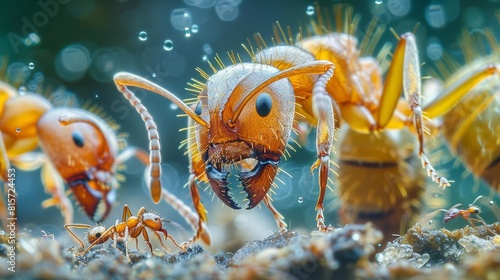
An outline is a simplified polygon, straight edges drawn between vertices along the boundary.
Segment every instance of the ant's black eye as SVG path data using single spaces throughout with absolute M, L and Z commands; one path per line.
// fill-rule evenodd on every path
M 101 237 L 101 233 L 97 233 L 96 236 L 97 238 Z
M 258 114 L 262 117 L 266 117 L 269 114 L 272 107 L 272 100 L 271 96 L 267 93 L 262 93 L 257 97 L 256 102 L 256 110 Z
M 197 105 L 194 112 L 198 115 L 201 115 L 202 110 L 201 105 L 202 107 L 201 100 Z
M 83 147 L 84 145 L 84 138 L 83 134 L 79 131 L 76 131 L 76 130 L 72 132 L 72 138 L 75 145 L 79 147 Z

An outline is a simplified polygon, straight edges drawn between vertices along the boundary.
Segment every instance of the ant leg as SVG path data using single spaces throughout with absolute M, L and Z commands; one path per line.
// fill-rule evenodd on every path
M 319 187 L 320 189 L 318 199 L 315 208 L 317 212 L 316 218 L 318 230 L 323 231 L 327 230 L 324 220 L 324 214 L 323 216 L 324 207 L 323 203 L 328 180 L 328 175 L 330 167 L 330 153 L 333 147 L 334 131 L 335 126 L 332 99 L 327 95 L 325 90 L 326 84 L 333 74 L 334 68 L 332 67 L 324 74 L 319 77 L 314 86 L 313 91 L 313 108 L 314 114 L 318 121 L 316 133 L 316 146 L 318 158 L 311 168 L 311 173 L 315 168 L 319 167 Z
M 92 226 L 85 224 L 65 224 L 64 226 L 68 233 L 79 243 L 82 250 L 85 249 L 83 241 L 77 236 L 76 235 L 71 229 L 72 228 L 87 229 L 92 228 Z
M 68 197 L 64 192 L 64 183 L 60 176 L 51 164 L 47 160 L 43 165 L 41 171 L 41 177 L 45 190 L 45 192 L 49 193 L 52 197 L 42 202 L 42 207 L 47 208 L 53 206 L 58 206 L 60 209 L 64 218 L 66 224 L 71 224 L 73 221 L 73 207 Z
M 276 222 L 280 231 L 284 233 L 287 229 L 287 225 L 284 221 L 284 217 L 275 209 L 271 202 L 271 199 L 268 193 L 266 196 L 264 196 L 263 200 L 265 204 L 269 209 L 273 215 Z

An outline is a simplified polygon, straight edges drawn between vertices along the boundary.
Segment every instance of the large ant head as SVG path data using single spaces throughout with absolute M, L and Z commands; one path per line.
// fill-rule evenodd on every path
M 233 166 L 239 167 L 238 179 L 241 183 L 249 201 L 248 209 L 252 208 L 258 204 L 266 194 L 273 181 L 278 169 L 278 164 L 285 150 L 291 131 L 295 101 L 293 89 L 290 83 L 285 79 L 269 83 L 258 91 L 253 90 L 279 71 L 273 67 L 265 65 L 244 63 L 230 66 L 219 71 L 208 79 L 204 90 L 200 93 L 199 102 L 195 111 L 198 115 L 208 123 L 208 127 L 198 126 L 197 135 L 200 145 L 200 151 L 206 166 L 206 174 L 215 193 L 225 204 L 234 209 L 241 209 L 229 194 L 228 181 L 229 170 Z M 235 112 L 239 112 L 237 117 L 233 118 Z M 253 95 L 248 95 L 253 91 Z
M 52 110 L 44 115 L 38 122 L 39 138 L 43 148 L 51 163 L 71 189 L 77 201 L 88 216 L 95 222 L 100 222 L 107 217 L 115 200 L 117 183 L 113 169 L 117 150 L 117 140 L 114 132 L 106 123 L 96 116 L 86 111 L 74 108 L 70 110 L 62 108 Z

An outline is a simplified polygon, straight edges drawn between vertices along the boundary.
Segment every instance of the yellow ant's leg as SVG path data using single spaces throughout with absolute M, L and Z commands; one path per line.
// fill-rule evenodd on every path
M 47 161 L 43 165 L 41 171 L 41 179 L 45 189 L 45 192 L 50 194 L 52 197 L 42 202 L 42 207 L 47 208 L 53 206 L 58 206 L 60 209 L 65 220 L 65 224 L 71 224 L 73 220 L 73 207 L 70 200 L 67 196 L 64 191 L 64 183 L 62 179 L 54 168 L 51 163 Z
M 445 114 L 450 110 L 474 87 L 485 79 L 494 74 L 500 74 L 500 72 L 497 65 L 493 64 L 489 64 L 472 72 L 460 79 L 450 87 L 440 94 L 431 102 L 424 107 L 423 110 L 427 118 L 434 118 L 439 117 Z
M 384 91 L 381 98 L 377 123 L 379 129 L 384 128 L 391 119 L 398 103 L 401 90 L 402 89 L 406 100 L 409 104 L 413 117 L 413 125 L 418 137 L 419 145 L 419 156 L 421 160 L 423 168 L 427 171 L 428 176 L 440 186 L 444 188 L 450 185 L 449 181 L 445 178 L 438 175 L 424 151 L 424 129 L 421 102 L 421 86 L 420 63 L 417 49 L 415 36 L 411 33 L 406 33 L 401 36 L 385 81 Z
M 266 196 L 264 196 L 263 200 L 265 204 L 269 209 L 273 215 L 274 218 L 277 224 L 279 229 L 281 232 L 285 232 L 287 229 L 287 225 L 284 221 L 284 219 L 283 215 L 278 212 L 279 211 L 275 209 L 271 202 L 271 199 L 268 193 Z
M 313 111 L 315 116 L 318 121 L 316 133 L 316 146 L 318 158 L 311 168 L 311 171 L 318 167 L 319 167 L 319 191 L 318 200 L 315 208 L 317 212 L 316 218 L 318 231 L 326 231 L 327 228 L 325 224 L 323 212 L 324 208 L 323 202 L 328 181 L 328 175 L 330 167 L 330 153 L 333 147 L 334 131 L 335 125 L 333 112 L 332 99 L 326 94 L 325 87 L 327 82 L 333 75 L 334 68 L 332 67 L 324 74 L 318 78 L 313 89 Z

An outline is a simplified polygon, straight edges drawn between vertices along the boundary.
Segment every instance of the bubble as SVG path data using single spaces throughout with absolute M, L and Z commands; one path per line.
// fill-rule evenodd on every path
M 408 14 L 411 8 L 411 5 L 410 0 L 388 0 L 387 5 L 389 12 L 396 16 L 400 17 L 404 16 Z
M 376 0 L 375 3 L 375 4 L 379 5 L 383 3 L 383 1 L 381 0 Z
M 467 27 L 472 29 L 477 28 L 483 27 L 485 23 L 485 16 L 483 12 L 480 8 L 474 7 L 467 7 L 463 12 L 463 17 L 464 23 Z
M 19 127 L 17 127 L 16 130 L 17 133 L 21 132 L 21 128 Z
M 20 86 L 22 87 L 19 87 L 18 91 L 19 95 L 25 95 L 27 91 L 27 88 L 24 86 Z
M 490 199 L 489 204 L 491 207 L 494 203 L 494 201 L 492 200 L 491 201 Z
M 29 67 L 25 64 L 20 62 L 14 62 L 7 67 L 7 79 L 12 81 L 16 81 L 21 83 L 24 84 L 27 80 L 30 75 L 30 71 Z
M 156 73 L 152 72 L 154 73 L 151 74 L 154 79 L 157 75 L 156 74 Z
M 298 203 L 303 203 L 304 200 L 303 197 L 299 197 L 298 199 Z
M 382 263 L 384 260 L 384 255 L 381 253 L 379 253 L 375 255 L 376 259 L 376 260 L 378 263 Z
M 142 31 L 140 32 L 139 33 L 139 37 L 138 37 L 140 41 L 146 41 L 147 39 L 147 32 L 143 31 Z
M 311 5 L 307 7 L 306 10 L 306 14 L 309 16 L 311 16 L 315 14 L 315 10 L 314 6 Z
M 213 53 L 213 51 L 211 45 L 207 43 L 205 43 L 202 47 L 202 48 L 204 52 L 204 53 L 208 55 Z
M 175 29 L 180 31 L 184 31 L 186 27 L 189 28 L 192 24 L 192 18 L 191 14 L 188 9 L 182 8 L 173 9 L 170 15 L 170 21 L 172 25 Z
M 41 40 L 39 36 L 35 33 L 30 33 L 26 38 L 24 41 L 24 43 L 26 46 L 37 45 Z
M 441 45 L 438 39 L 434 38 L 430 38 L 428 42 L 427 49 L 426 49 L 428 57 L 433 60 L 438 60 L 442 57 L 443 53 L 443 50 Z
M 172 103 L 170 105 L 170 109 L 173 110 L 177 110 L 178 108 L 178 106 L 176 104 Z
M 248 225 L 248 218 L 246 216 L 242 215 L 239 215 L 235 218 L 234 223 L 236 228 L 241 229 L 245 229 Z
M 35 67 L 34 63 L 32 62 L 30 62 L 28 66 L 30 70 L 31 69 L 34 69 Z
M 202 59 L 203 61 L 207 61 L 208 59 L 207 55 L 203 55 Z
M 79 79 L 83 77 L 89 67 L 91 62 L 90 53 L 88 49 L 81 45 L 77 44 L 73 44 L 66 47 L 60 51 L 56 58 L 56 70 L 59 76 L 65 80 L 70 81 L 74 81 Z
M 174 45 L 173 46 L 173 41 L 170 40 L 170 39 L 166 39 L 168 40 L 165 40 L 163 46 L 164 50 L 169 51 L 171 51 L 172 50 Z
M 428 225 L 432 225 L 434 223 L 431 219 L 428 223 L 430 224 Z
M 184 34 L 186 38 L 189 38 L 191 36 L 191 32 L 189 27 L 185 27 L 184 30 Z
M 221 0 L 216 3 L 215 8 L 218 17 L 223 21 L 232 21 L 236 19 L 238 17 L 239 13 L 238 2 L 233 0 Z
M 359 241 L 361 237 L 359 233 L 355 233 L 352 235 L 352 239 L 355 241 Z
M 444 26 L 446 22 L 446 20 L 443 6 L 441 5 L 429 5 L 426 9 L 425 13 L 425 17 L 430 26 L 434 27 L 435 28 L 440 28 Z
M 191 27 L 191 32 L 194 34 L 198 33 L 199 29 L 199 26 L 197 24 L 193 24 Z

